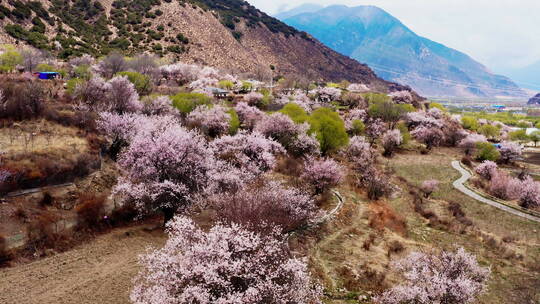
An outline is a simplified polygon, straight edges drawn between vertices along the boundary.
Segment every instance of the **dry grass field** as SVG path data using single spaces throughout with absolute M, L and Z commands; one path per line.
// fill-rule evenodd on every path
M 7 155 L 12 155 L 22 153 L 47 154 L 54 154 L 57 156 L 61 156 L 65 154 L 81 153 L 88 152 L 89 148 L 87 141 L 78 128 L 68 127 L 44 120 L 35 120 L 16 123 L 9 127 L 0 128 L 0 151 L 2 151 Z
M 132 279 L 136 274 L 139 268 L 137 263 L 138 255 L 143 254 L 148 246 L 159 247 L 165 242 L 165 236 L 161 230 L 149 231 L 150 226 L 139 226 L 114 230 L 110 233 L 99 237 L 70 251 L 59 254 L 30 263 L 9 268 L 0 269 L 0 303 L 11 304 L 19 303 L 32 304 L 54 303 L 59 304 L 120 304 L 129 303 L 129 293 Z
M 480 303 L 538 303 L 540 299 L 540 224 L 520 218 L 474 200 L 466 196 L 452 187 L 452 182 L 461 175 L 450 166 L 450 161 L 459 159 L 459 153 L 452 149 L 442 149 L 434 151 L 431 155 L 423 156 L 408 154 L 397 155 L 390 163 L 397 175 L 405 178 L 409 183 L 418 185 L 423 181 L 429 179 L 437 179 L 441 181 L 440 190 L 434 194 L 433 198 L 428 207 L 434 210 L 442 210 L 448 213 L 448 203 L 452 202 L 459 203 L 467 218 L 472 221 L 472 225 L 464 231 L 458 231 L 434 229 L 426 226 L 423 220 L 414 215 L 414 210 L 406 197 L 401 197 L 390 202 L 398 213 L 407 218 L 407 224 L 411 233 L 410 237 L 439 248 L 450 248 L 454 246 L 462 246 L 467 250 L 476 254 L 482 264 L 491 266 L 492 272 L 488 293 L 482 298 Z M 445 216 L 451 218 L 451 213 Z M 440 217 L 445 217 L 444 212 Z

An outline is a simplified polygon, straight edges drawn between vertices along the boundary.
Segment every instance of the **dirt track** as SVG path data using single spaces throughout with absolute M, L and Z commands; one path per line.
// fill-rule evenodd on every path
M 34 303 L 47 304 L 87 304 L 112 304 L 129 303 L 128 297 L 132 279 L 138 271 L 137 258 L 149 246 L 160 246 L 165 242 L 165 237 L 162 231 L 147 232 L 140 226 L 116 230 L 100 237 L 95 240 L 69 251 L 27 264 L 5 269 L 0 269 L 0 303 L 11 304 L 30 304 Z

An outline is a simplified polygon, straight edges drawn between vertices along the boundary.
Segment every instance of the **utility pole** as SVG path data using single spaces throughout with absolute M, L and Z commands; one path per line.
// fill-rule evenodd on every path
M 272 96 L 273 94 L 273 73 L 275 69 L 275 66 L 274 65 L 270 65 L 271 75 L 271 84 L 270 86 Z

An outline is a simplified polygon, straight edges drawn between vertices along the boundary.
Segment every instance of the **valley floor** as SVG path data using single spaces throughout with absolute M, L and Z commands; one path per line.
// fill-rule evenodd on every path
M 385 167 L 397 176 L 394 181 L 400 189 L 395 196 L 387 201 L 368 202 L 363 193 L 345 185 L 338 189 L 345 199 L 345 205 L 331 221 L 291 242 L 294 251 L 306 253 L 309 258 L 312 273 L 325 285 L 328 297 L 325 303 L 368 303 L 370 295 L 399 282 L 399 277 L 387 268 L 390 263 L 412 251 L 434 248 L 452 249 L 456 246 L 462 246 L 477 256 L 481 264 L 491 267 L 492 273 L 487 294 L 480 298 L 479 304 L 537 304 L 540 298 L 540 225 L 475 201 L 453 188 L 451 183 L 461 175 L 451 165 L 451 161 L 459 157 L 458 150 L 440 149 L 426 155 L 404 152 L 389 160 L 384 160 Z M 115 229 L 69 251 L 29 263 L 0 270 L 0 303 L 106 304 L 128 304 L 132 280 L 138 272 L 137 257 L 150 246 L 160 247 L 167 237 L 160 229 L 151 231 L 149 225 Z M 425 201 L 423 207 L 436 215 L 437 220 L 424 218 L 415 207 L 408 189 L 430 178 L 438 178 L 442 186 L 432 199 Z M 449 208 L 451 201 L 460 204 L 466 218 L 453 216 Z M 464 224 L 466 219 L 471 220 L 470 224 Z

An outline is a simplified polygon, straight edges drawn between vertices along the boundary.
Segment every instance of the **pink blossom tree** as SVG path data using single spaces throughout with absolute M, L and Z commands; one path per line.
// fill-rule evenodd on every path
M 441 109 L 437 108 L 430 108 L 427 114 L 435 119 L 442 119 L 444 117 L 444 113 Z
M 143 104 L 142 113 L 146 115 L 174 115 L 179 112 L 172 106 L 172 102 L 170 98 L 166 96 L 158 96 L 158 97 L 147 99 Z
M 197 128 L 210 137 L 214 137 L 226 134 L 228 133 L 230 127 L 231 115 L 227 112 L 228 110 L 224 106 L 217 105 L 210 107 L 206 105 L 201 105 L 196 108 L 187 116 L 186 121 L 189 126 Z
M 314 201 L 309 194 L 299 189 L 285 186 L 282 182 L 266 179 L 262 179 L 253 183 L 247 184 L 240 188 L 235 192 L 231 191 L 224 193 L 218 193 L 206 199 L 205 202 L 210 204 L 219 219 L 229 222 L 233 222 L 241 225 L 250 230 L 257 231 L 265 231 L 277 225 L 282 232 L 289 232 L 305 225 L 315 217 L 317 213 L 317 208 Z
M 459 147 L 464 148 L 465 150 L 466 155 L 471 155 L 474 150 L 477 146 L 478 143 L 483 143 L 487 142 L 487 138 L 483 135 L 475 133 L 468 135 L 458 143 Z
M 271 231 L 267 236 L 248 231 L 236 224 L 218 224 L 206 231 L 195 225 L 191 219 L 184 217 L 177 217 L 168 226 L 169 238 L 163 248 L 152 251 L 141 257 L 142 269 L 136 278 L 130 296 L 131 301 L 136 304 L 213 303 L 247 304 L 270 303 L 290 303 L 307 304 L 322 303 L 320 299 L 322 295 L 321 288 L 310 279 L 307 266 L 303 261 L 292 258 L 277 231 Z
M 344 118 L 345 127 L 349 133 L 353 132 L 355 128 L 355 121 L 360 121 L 363 123 L 367 120 L 368 116 L 367 112 L 365 110 L 359 109 L 354 109 L 347 112 L 347 113 Z
M 374 300 L 378 304 L 406 304 L 410 303 L 425 304 L 439 303 L 452 304 L 462 304 L 474 302 L 477 296 L 483 293 L 486 289 L 490 272 L 489 268 L 483 268 L 479 266 L 474 256 L 468 253 L 462 247 L 455 252 L 444 251 L 439 254 L 429 254 L 417 252 L 412 253 L 408 257 L 393 264 L 393 268 L 404 275 L 405 283 L 388 290 Z
M 496 163 L 492 161 L 486 160 L 475 169 L 475 172 L 481 176 L 483 178 L 487 180 L 491 180 L 492 177 L 497 173 L 498 167 Z
M 170 81 L 174 81 L 178 85 L 183 85 L 195 81 L 198 77 L 200 67 L 193 65 L 186 64 L 182 63 L 177 63 L 169 65 L 161 66 L 159 69 L 163 78 Z
M 411 133 L 411 135 L 421 142 L 425 144 L 427 149 L 430 150 L 434 147 L 439 146 L 444 136 L 443 132 L 439 129 L 425 126 L 421 126 L 414 129 Z
M 136 135 L 143 133 L 149 136 L 156 133 L 165 131 L 166 129 L 179 127 L 179 121 L 173 116 L 148 116 L 140 114 L 128 113 L 120 115 L 115 113 L 107 112 L 101 112 L 97 121 L 98 130 L 103 134 L 110 144 L 109 152 L 114 160 L 115 159 L 121 148 L 128 146 Z
M 87 108 L 89 110 L 99 112 L 104 111 L 108 111 L 110 108 L 107 102 L 107 97 L 109 92 L 111 88 L 109 83 L 106 82 L 103 78 L 99 77 L 94 77 L 81 84 L 77 85 L 74 91 L 74 97 L 81 102 L 83 107 Z
M 191 82 L 188 86 L 191 90 L 197 90 L 199 91 L 209 87 L 216 87 L 219 81 L 215 78 L 210 78 L 204 77 L 206 78 L 200 78 L 196 80 Z
M 369 166 L 363 171 L 359 173 L 357 182 L 358 186 L 364 187 L 367 191 L 368 198 L 371 200 L 379 200 L 380 198 L 388 196 L 392 193 L 393 189 L 389 182 L 389 177 L 373 166 Z
M 268 138 L 257 132 L 250 133 L 243 131 L 233 136 L 224 136 L 213 141 L 211 146 L 217 158 L 221 159 L 231 164 L 237 168 L 243 168 L 255 174 L 259 174 L 270 170 L 274 168 L 276 163 L 275 155 L 286 152 L 284 148 L 278 143 Z
M 247 103 L 249 105 L 254 106 L 259 105 L 262 100 L 264 96 L 263 94 L 256 92 L 250 92 L 243 97 L 243 102 Z
M 81 66 L 92 66 L 90 65 L 94 64 L 95 60 L 91 55 L 87 54 L 83 54 L 82 56 L 73 58 L 68 61 L 70 62 L 68 62 L 71 68 L 73 68 Z
M 322 88 L 318 88 L 309 92 L 315 99 L 315 100 L 319 102 L 328 103 L 337 100 L 341 97 L 342 93 L 342 90 L 337 88 L 331 87 L 324 87 Z
M 368 138 L 369 138 L 371 143 L 373 143 L 379 138 L 387 131 L 386 124 L 380 119 L 374 119 L 376 120 L 371 120 L 368 124 L 366 130 L 366 134 Z
M 139 101 L 139 96 L 136 90 L 134 85 L 129 81 L 127 77 L 123 76 L 117 76 L 108 81 L 109 86 L 109 90 L 107 96 L 107 102 L 109 106 L 109 111 L 118 113 L 120 114 L 128 112 L 136 112 L 142 110 L 142 105 Z
M 522 189 L 524 186 L 524 181 L 523 181 L 518 178 L 510 178 L 508 181 L 506 188 L 507 197 L 511 200 L 515 200 L 520 198 L 523 192 Z
M 281 95 L 276 101 L 275 99 L 275 103 L 285 106 L 287 104 L 292 103 L 297 105 L 301 107 L 307 113 L 311 113 L 318 104 L 309 98 L 306 94 L 299 90 L 295 90 L 292 94 L 286 95 Z
M 365 93 L 370 91 L 370 89 L 366 84 L 352 83 L 354 84 L 350 84 L 347 88 L 348 91 L 352 92 L 361 93 Z
M 400 131 L 396 129 L 392 130 L 390 130 L 384 133 L 381 140 L 382 144 L 384 148 L 384 155 L 390 157 L 394 154 L 395 150 L 402 144 L 403 140 L 403 138 Z
M 519 199 L 519 203 L 521 207 L 528 208 L 536 208 L 540 207 L 540 183 L 536 182 L 529 176 L 522 182 L 521 187 L 521 193 Z
M 136 121 L 138 116 L 130 114 L 119 115 L 119 114 L 107 112 L 101 112 L 97 121 L 98 130 L 105 136 L 109 143 L 109 154 L 113 160 L 116 160 L 118 154 L 122 148 L 126 147 L 131 140 L 137 133 L 137 125 Z
M 199 203 L 200 204 L 204 205 L 208 203 L 208 198 L 215 195 L 219 195 L 223 196 L 229 194 L 233 194 L 238 192 L 244 187 L 257 179 L 257 175 L 250 172 L 244 168 L 238 168 L 227 162 L 219 159 L 215 159 L 210 171 L 209 172 L 209 180 L 204 190 L 196 196 Z
M 500 145 L 499 151 L 501 156 L 500 161 L 504 163 L 510 163 L 515 162 L 515 161 L 520 159 L 522 155 L 522 147 L 518 143 L 512 142 L 507 142 L 502 142 Z
M 240 102 L 235 106 L 235 110 L 238 115 L 243 128 L 248 130 L 252 130 L 257 122 L 265 115 L 262 111 L 255 107 L 249 105 L 245 102 Z
M 489 188 L 489 193 L 494 196 L 500 199 L 506 200 L 510 198 L 508 191 L 508 186 L 512 178 L 502 171 L 497 170 L 491 177 Z
M 220 73 L 216 68 L 206 66 L 201 69 L 200 69 L 198 73 L 198 77 L 199 79 L 204 78 L 212 78 L 219 79 L 220 77 Z
M 298 134 L 300 130 L 298 126 L 293 121 L 290 117 L 282 113 L 274 113 L 270 115 L 264 115 L 260 121 L 256 125 L 254 130 L 262 134 L 267 137 L 272 139 L 278 142 L 283 145 L 287 150 L 291 144 Z
M 443 126 L 443 121 L 434 118 L 429 115 L 425 112 L 417 111 L 419 112 L 411 112 L 406 114 L 405 119 L 406 122 L 410 128 L 413 128 L 421 126 L 429 127 L 442 128 Z
M 349 146 L 342 152 L 348 160 L 353 163 L 355 170 L 362 171 L 371 166 L 375 163 L 375 151 L 371 147 L 364 137 L 360 136 L 355 136 L 350 139 Z
M 316 194 L 320 194 L 339 184 L 343 177 L 343 170 L 345 169 L 334 160 L 329 158 L 323 159 L 317 159 L 310 157 L 305 160 L 304 172 L 301 176 L 303 180 L 313 186 Z
M 444 138 L 445 144 L 451 147 L 455 147 L 465 138 L 470 134 L 466 131 L 465 131 L 459 122 L 457 122 L 450 118 L 445 118 L 444 125 L 442 129 L 444 134 Z
M 212 151 L 208 146 L 204 138 L 196 132 L 187 130 L 178 126 L 174 128 L 169 128 L 159 132 L 139 132 L 135 137 L 126 151 L 121 154 L 118 164 L 123 173 L 113 191 L 117 195 L 123 198 L 124 202 L 133 203 L 142 214 L 151 213 L 158 211 L 163 211 L 166 221 L 170 220 L 177 211 L 189 205 L 192 201 L 193 195 L 203 190 L 209 179 L 208 174 L 214 164 Z
M 108 55 L 100 61 L 94 67 L 95 71 L 104 77 L 108 78 L 113 77 L 116 73 L 127 70 L 127 63 L 123 55 L 119 53 L 115 52 Z
M 410 91 L 402 90 L 400 91 L 396 91 L 389 94 L 388 96 L 392 98 L 392 102 L 393 101 L 396 103 L 400 103 L 411 104 L 413 101 L 413 97 Z
M 423 182 L 420 188 L 423 193 L 424 193 L 425 197 L 425 198 L 429 198 L 433 192 L 437 191 L 440 183 L 438 180 L 427 180 Z
M 320 144 L 314 134 L 310 135 L 307 134 L 306 131 L 301 131 L 291 142 L 288 147 L 288 152 L 293 155 L 299 157 L 301 156 L 318 155 L 320 154 Z

